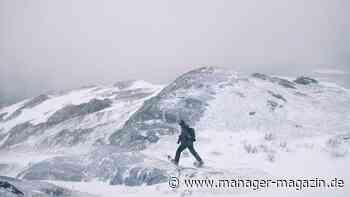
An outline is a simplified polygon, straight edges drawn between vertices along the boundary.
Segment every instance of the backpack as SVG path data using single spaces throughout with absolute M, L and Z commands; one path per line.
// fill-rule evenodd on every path
M 188 128 L 188 133 L 190 136 L 192 140 L 192 141 L 196 141 L 195 132 L 195 130 L 193 128 L 189 127 Z

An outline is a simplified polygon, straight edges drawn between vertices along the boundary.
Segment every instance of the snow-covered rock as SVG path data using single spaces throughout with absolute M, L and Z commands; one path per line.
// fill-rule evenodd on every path
M 331 83 L 306 77 L 295 78 L 271 76 L 259 73 L 248 75 L 221 68 L 206 67 L 187 72 L 163 88 L 140 81 L 119 82 L 111 87 L 90 87 L 60 95 L 51 95 L 45 100 L 21 109 L 30 99 L 0 110 L 0 145 L 3 151 L 15 150 L 19 147 L 31 147 L 35 150 L 48 150 L 62 154 L 34 162 L 22 169 L 18 177 L 30 180 L 72 181 L 77 182 L 98 180 L 106 184 L 122 186 L 161 185 L 155 189 L 165 191 L 168 187 L 162 189 L 168 177 L 174 174 L 180 178 L 231 177 L 254 178 L 288 176 L 337 176 L 350 181 L 350 174 L 344 173 L 349 163 L 350 99 L 350 90 Z M 195 128 L 197 137 L 195 148 L 204 159 L 206 168 L 200 169 L 190 168 L 193 164 L 193 158 L 185 151 L 181 157 L 180 165 L 188 167 L 179 173 L 166 157 L 175 153 L 177 137 L 179 130 L 178 119 L 183 119 Z M 17 113 L 12 120 L 8 118 Z
M 88 197 L 93 196 L 86 193 L 79 192 L 71 190 L 48 183 L 40 181 L 26 181 L 9 177 L 0 176 L 0 196 L 3 197 L 59 197 Z
M 141 81 L 131 81 L 122 87 L 114 86 L 91 86 L 61 94 L 45 95 L 41 95 L 32 99 L 28 99 L 19 103 L 0 109 L 0 149 L 29 148 L 33 148 L 42 151 L 51 151 L 54 146 L 54 152 L 61 148 L 68 148 L 80 145 L 92 146 L 98 144 L 103 144 L 108 143 L 108 139 L 115 129 L 117 129 L 128 120 L 129 116 L 141 106 L 143 102 L 159 92 L 162 86 L 154 85 Z
M 86 155 L 76 156 L 61 156 L 48 159 L 30 166 L 19 174 L 18 177 L 28 180 L 48 180 L 71 181 L 88 181 L 96 179 L 115 185 L 124 185 L 135 186 L 144 184 L 151 185 L 167 181 L 167 169 L 161 166 L 167 166 L 168 162 L 154 160 L 138 152 L 121 152 L 113 146 L 107 146 L 105 147 L 100 147 Z
M 110 138 L 111 143 L 126 148 L 139 150 L 144 149 L 147 143 L 154 143 L 158 141 L 158 136 L 178 134 L 178 128 L 177 123 L 181 118 L 193 126 L 203 115 L 208 105 L 208 101 L 215 98 L 215 89 L 223 83 L 230 83 L 230 78 L 234 73 L 210 67 L 205 67 L 203 68 L 197 69 L 180 76 L 173 82 L 167 86 L 158 94 L 154 97 L 146 101 L 138 111 L 132 115 L 122 128 L 116 131 Z

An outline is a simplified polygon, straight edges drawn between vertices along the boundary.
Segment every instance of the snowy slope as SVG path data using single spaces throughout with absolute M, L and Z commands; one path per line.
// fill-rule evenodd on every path
M 95 143 L 105 143 L 110 134 L 127 120 L 129 116 L 141 106 L 144 101 L 158 92 L 162 86 L 153 85 L 142 81 L 133 81 L 131 82 L 120 82 L 112 86 L 94 86 L 71 91 L 63 94 L 53 95 L 41 95 L 35 98 L 26 100 L 14 105 L 1 109 L 0 114 L 3 114 L 0 123 L 0 134 L 1 138 L 0 147 L 10 149 L 26 146 L 41 149 L 46 149 L 50 147 L 63 148 L 70 147 L 83 144 L 91 146 Z
M 113 101 L 111 105 L 92 113 L 84 113 L 67 119 L 56 112 L 65 108 L 67 102 L 59 99 L 51 109 L 50 105 L 37 109 L 40 115 L 31 116 L 27 114 L 28 108 L 21 109 L 22 113 L 13 119 L 0 122 L 1 134 L 6 135 L 17 125 L 29 120 L 32 128 L 42 124 L 49 124 L 50 128 L 42 127 L 40 135 L 34 132 L 20 144 L 48 145 L 55 152 L 63 147 L 70 147 L 73 152 L 83 145 L 101 144 L 91 151 L 77 151 L 72 157 L 72 152 L 42 157 L 29 156 L 33 163 L 24 168 L 17 167 L 15 171 L 19 177 L 34 180 L 49 180 L 55 184 L 100 196 L 139 196 L 143 195 L 172 196 L 213 196 L 213 189 L 190 189 L 183 187 L 171 190 L 163 176 L 176 176 L 181 180 L 188 178 L 268 178 L 307 178 L 318 177 L 328 179 L 336 177 L 349 182 L 350 176 L 348 172 L 350 136 L 350 90 L 329 82 L 318 81 L 305 77 L 297 78 L 269 76 L 261 74 L 246 75 L 230 70 L 210 67 L 194 70 L 178 77 L 175 81 L 163 88 L 142 83 L 120 83 L 112 87 L 94 87 L 72 92 L 73 96 L 63 95 L 74 105 L 86 108 L 84 104 L 96 99 L 108 99 Z M 176 122 L 180 118 L 185 120 L 196 129 L 197 139 L 195 147 L 206 163 L 204 169 L 192 169 L 194 159 L 186 150 L 182 155 L 180 165 L 188 168 L 180 173 L 167 160 L 167 155 L 174 155 L 179 128 Z M 251 196 L 263 195 L 270 196 L 348 196 L 350 192 L 349 187 L 338 189 L 319 189 L 303 191 L 273 189 L 260 191 L 244 190 L 215 190 L 215 195 L 230 196 L 234 195 Z M 72 130 L 76 133 L 92 129 L 88 134 L 82 138 L 74 138 L 70 141 L 65 134 L 63 142 L 60 133 L 64 129 Z M 1 110 L 0 115 L 6 113 L 5 120 L 28 103 L 28 100 Z M 23 157 L 16 151 L 16 159 L 7 154 L 0 159 L 0 163 L 12 160 L 13 164 Z M 130 95 L 130 89 L 141 91 L 139 96 Z M 51 94 L 48 99 L 36 106 L 43 105 L 52 99 Z M 13 170 L 1 171 L 14 175 Z M 96 106 L 105 106 L 103 101 Z M 81 143 L 71 144 L 76 139 Z M 76 113 L 74 108 L 68 112 Z
M 231 79 L 219 85 L 215 90 L 215 99 L 209 100 L 209 105 L 204 115 L 197 124 L 193 125 L 197 131 L 197 137 L 196 148 L 205 161 L 207 166 L 223 173 L 220 177 L 233 178 L 241 177 L 254 178 L 307 178 L 318 177 L 328 179 L 336 177 L 349 182 L 350 178 L 347 167 L 350 162 L 348 153 L 350 142 L 350 91 L 331 83 L 313 83 L 306 85 L 289 82 L 296 88 L 289 88 L 271 80 L 258 77 L 244 77 L 232 75 Z M 160 158 L 165 158 L 166 154 L 174 155 L 177 147 L 175 136 L 161 138 L 160 143 L 152 145 L 142 152 Z M 281 190 L 269 191 L 266 195 L 308 196 L 312 195 L 323 196 L 333 195 L 338 196 L 347 196 L 350 192 L 348 188 L 343 189 L 315 190 L 309 189 L 307 193 L 301 192 Z M 185 153 L 180 164 L 184 166 L 191 166 L 194 159 L 189 153 Z M 191 194 L 193 196 L 203 196 L 202 192 L 198 191 Z M 261 195 L 261 193 L 249 192 L 243 195 Z M 178 193 L 185 194 L 187 189 L 182 188 Z M 217 177 L 207 174 L 199 177 Z M 226 191 L 218 193 L 230 196 Z M 210 197 L 210 189 L 205 192 Z

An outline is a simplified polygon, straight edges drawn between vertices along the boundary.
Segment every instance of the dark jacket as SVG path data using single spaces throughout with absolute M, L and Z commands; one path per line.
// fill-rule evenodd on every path
M 187 126 L 182 126 L 181 129 L 181 133 L 178 139 L 178 143 L 184 144 L 193 143 L 195 140 L 196 142 L 195 132 L 193 128 L 189 127 L 186 125 Z

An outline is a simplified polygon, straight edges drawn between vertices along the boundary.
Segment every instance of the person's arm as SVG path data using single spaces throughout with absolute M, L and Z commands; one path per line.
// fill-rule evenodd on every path
M 194 128 L 189 128 L 191 129 L 191 133 L 193 141 L 196 141 L 195 131 Z

